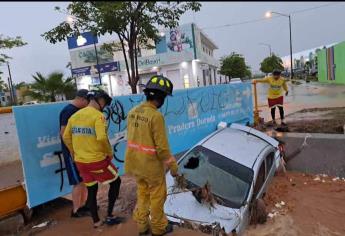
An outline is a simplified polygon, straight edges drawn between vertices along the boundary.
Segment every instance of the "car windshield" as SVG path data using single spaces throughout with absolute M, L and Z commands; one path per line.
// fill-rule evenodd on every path
M 198 187 L 202 187 L 207 183 L 210 185 L 212 193 L 217 197 L 221 199 L 221 204 L 233 208 L 240 208 L 246 200 L 253 178 L 253 171 L 249 168 L 242 165 L 213 151 L 201 146 L 197 146 L 184 157 L 179 164 L 179 172 L 184 175 L 188 183 L 188 188 Z

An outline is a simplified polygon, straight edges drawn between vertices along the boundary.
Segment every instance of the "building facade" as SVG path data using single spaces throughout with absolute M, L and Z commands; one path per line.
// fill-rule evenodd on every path
M 345 84 L 345 41 L 326 48 L 319 51 L 317 55 L 318 63 L 318 79 L 320 82 L 327 83 L 341 84 Z
M 142 91 L 143 85 L 154 75 L 163 75 L 169 78 L 174 84 L 174 89 L 181 89 L 212 85 L 221 83 L 217 72 L 219 65 L 219 61 L 214 58 L 214 50 L 218 49 L 214 42 L 193 23 L 179 26 L 179 28 L 163 30 L 160 33 L 160 41 L 155 45 L 155 49 L 147 50 L 140 50 L 138 60 L 139 80 L 138 87 L 138 91 Z M 127 68 L 122 51 L 114 51 L 112 55 L 101 48 L 101 45 L 94 43 L 79 47 L 70 48 L 72 73 L 76 78 L 78 89 L 83 88 L 89 89 L 100 83 L 97 71 L 97 61 L 101 74 L 102 86 L 113 96 L 130 94 L 131 90 L 128 84 Z M 97 48 L 97 57 L 95 48 Z

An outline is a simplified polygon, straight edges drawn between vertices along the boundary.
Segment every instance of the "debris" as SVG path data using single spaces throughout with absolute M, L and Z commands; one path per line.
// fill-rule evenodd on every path
M 50 223 L 52 222 L 48 220 L 48 221 L 42 223 L 34 226 L 31 228 L 41 228 L 45 227 L 49 225 L 49 223 Z
M 314 181 L 320 181 L 321 180 L 319 176 L 318 175 L 315 179 L 314 177 Z
M 337 181 L 341 179 L 338 177 L 336 177 L 331 180 L 333 181 Z
M 329 175 L 325 174 L 320 175 L 325 178 L 328 177 L 328 176 Z
M 290 177 L 289 181 L 292 182 L 292 179 Z
M 277 208 L 281 208 L 283 206 L 279 203 L 276 203 L 275 206 Z
M 194 189 L 196 190 L 192 190 L 192 193 L 193 195 L 200 204 L 204 204 L 209 205 L 210 208 L 214 208 L 214 205 L 217 203 L 214 196 L 213 195 L 211 191 L 211 188 L 208 182 L 203 186 L 205 187 Z
M 304 182 L 304 185 L 307 185 L 307 182 Z
M 322 183 L 325 183 L 327 181 L 323 180 L 322 179 Z
M 285 203 L 286 202 L 282 201 L 279 203 L 283 206 L 285 206 Z

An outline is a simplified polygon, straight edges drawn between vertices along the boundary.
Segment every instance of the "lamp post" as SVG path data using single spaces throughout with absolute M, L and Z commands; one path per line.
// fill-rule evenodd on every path
M 268 11 L 267 13 L 266 11 L 265 17 L 267 18 L 271 18 L 273 13 L 274 14 L 281 15 L 281 16 L 288 17 L 289 21 L 289 27 L 290 43 L 290 65 L 291 69 L 290 78 L 291 80 L 293 77 L 293 65 L 292 48 L 292 39 L 291 22 L 291 17 L 290 13 L 289 15 L 277 12 L 272 11 Z
M 272 56 L 271 45 L 269 44 L 263 43 L 259 43 L 259 45 L 263 45 L 268 47 L 269 49 L 269 50 L 270 54 L 269 52 L 270 58 Z

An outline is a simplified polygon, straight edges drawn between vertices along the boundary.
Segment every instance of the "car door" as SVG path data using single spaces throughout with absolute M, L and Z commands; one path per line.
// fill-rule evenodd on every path
M 274 150 L 271 150 L 264 155 L 264 159 L 261 166 L 260 167 L 259 171 L 258 178 L 261 177 L 262 184 L 259 188 L 261 189 L 257 190 L 258 192 L 258 198 L 259 198 L 263 197 L 267 190 L 268 186 L 271 182 L 273 179 L 276 168 L 276 164 L 275 166 L 274 161 L 275 154 Z M 265 173 L 264 178 L 262 177 L 263 173 Z M 259 175 L 261 172 L 261 176 L 260 176 Z

